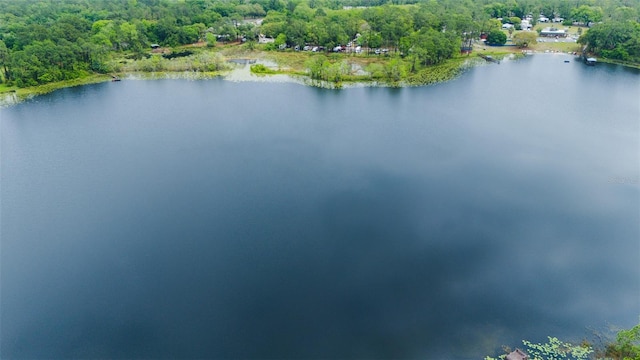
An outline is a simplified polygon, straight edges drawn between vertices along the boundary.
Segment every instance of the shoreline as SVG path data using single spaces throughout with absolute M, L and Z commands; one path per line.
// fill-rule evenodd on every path
M 24 88 L 10 88 L 0 93 L 0 109 L 17 104 L 35 97 L 56 91 L 61 89 L 112 81 L 114 75 L 123 80 L 149 80 L 172 79 L 202 80 L 220 78 L 230 81 L 267 82 L 289 82 L 329 89 L 337 89 L 357 87 L 392 87 L 396 88 L 426 86 L 453 80 L 471 67 L 486 65 L 480 55 L 491 55 L 500 60 L 510 60 L 515 61 L 526 56 L 545 54 L 553 54 L 574 55 L 563 51 L 508 49 L 512 51 L 494 47 L 478 48 L 469 56 L 462 55 L 448 60 L 441 64 L 430 66 L 415 74 L 408 75 L 398 81 L 388 81 L 384 79 L 376 79 L 368 75 L 356 76 L 336 82 L 324 80 L 314 79 L 285 65 L 281 66 L 278 60 L 278 54 L 271 54 L 263 52 L 250 52 L 241 54 L 248 59 L 275 67 L 274 72 L 268 74 L 251 72 L 249 64 L 244 64 L 241 68 L 237 65 L 228 70 L 205 72 L 198 71 L 120 72 L 112 75 L 102 74 L 92 74 L 86 77 Z M 629 64 L 603 59 L 599 62 L 640 69 L 640 64 Z M 430 74 L 435 70 L 439 70 L 446 67 L 442 74 Z M 226 62 L 234 62 L 237 58 L 229 57 Z
M 62 89 L 105 82 L 112 80 L 112 76 L 104 74 L 92 74 L 85 77 L 69 80 L 30 87 L 20 88 L 13 88 L 0 92 L 0 109 L 6 107 L 11 106 L 38 96 Z

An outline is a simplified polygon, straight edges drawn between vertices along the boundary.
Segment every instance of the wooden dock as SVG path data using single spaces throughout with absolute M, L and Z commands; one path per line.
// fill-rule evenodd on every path
M 478 56 L 484 59 L 488 62 L 492 62 L 498 64 L 500 64 L 500 61 L 496 59 L 495 59 L 491 56 L 490 55 L 478 54 Z

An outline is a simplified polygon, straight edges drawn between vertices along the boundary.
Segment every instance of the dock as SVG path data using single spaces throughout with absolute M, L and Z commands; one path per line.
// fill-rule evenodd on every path
M 477 55 L 482 58 L 488 62 L 492 62 L 498 64 L 500 64 L 500 61 L 496 59 L 489 55 L 479 54 Z

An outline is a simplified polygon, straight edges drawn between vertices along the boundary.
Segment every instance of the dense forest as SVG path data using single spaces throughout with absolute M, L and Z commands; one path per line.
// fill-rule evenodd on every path
M 173 48 L 198 42 L 206 42 L 213 46 L 221 41 L 243 43 L 253 46 L 261 35 L 275 39 L 274 43 L 259 46 L 271 49 L 310 45 L 328 50 L 353 41 L 367 49 L 384 48 L 391 56 L 400 57 L 411 64 L 411 69 L 438 64 L 459 54 L 461 47 L 479 39 L 481 35 L 500 30 L 504 22 L 516 22 L 529 14 L 534 14 L 533 22 L 540 15 L 563 18 L 564 23 L 591 26 L 578 41 L 592 54 L 602 57 L 640 63 L 640 0 L 394 0 L 390 1 L 374 0 L 66 0 L 52 1 L 30 0 L 0 0 L 0 80 L 9 85 L 23 87 L 82 77 L 94 72 L 107 73 L 114 71 L 112 58 L 140 59 L 149 56 L 151 44 Z

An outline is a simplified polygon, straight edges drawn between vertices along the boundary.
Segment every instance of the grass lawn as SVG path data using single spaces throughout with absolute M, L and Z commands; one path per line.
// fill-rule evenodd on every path
M 526 48 L 520 48 L 513 46 L 498 46 L 476 45 L 473 51 L 489 55 L 503 55 L 511 53 L 519 53 L 525 50 L 529 50 L 537 52 L 581 52 L 582 46 L 569 38 L 565 39 L 545 38 L 538 37 L 540 41 Z M 579 33 L 588 32 L 588 28 L 573 26 L 565 26 L 559 23 L 542 23 L 536 25 L 532 31 L 536 31 L 548 27 L 553 27 L 561 30 L 565 30 L 569 35 L 569 37 L 579 37 Z M 510 37 L 507 30 L 503 30 L 509 39 L 520 31 L 514 31 Z M 506 45 L 512 45 L 511 41 L 508 39 Z M 582 29 L 580 32 L 578 29 Z

